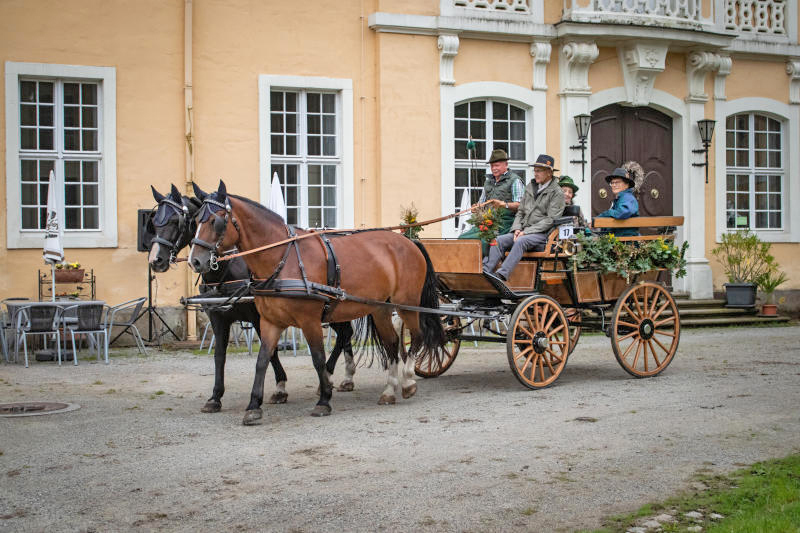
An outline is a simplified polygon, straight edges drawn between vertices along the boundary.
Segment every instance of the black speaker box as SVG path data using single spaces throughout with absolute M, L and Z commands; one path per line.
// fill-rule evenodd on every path
M 148 230 L 148 223 L 152 215 L 152 210 L 148 209 L 139 209 L 137 213 L 138 218 L 137 225 L 137 251 L 142 252 L 149 252 L 150 246 L 155 235 Z

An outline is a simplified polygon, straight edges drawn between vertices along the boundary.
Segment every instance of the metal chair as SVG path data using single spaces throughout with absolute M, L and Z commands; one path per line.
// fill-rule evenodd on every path
M 0 349 L 2 350 L 6 363 L 10 363 L 8 335 L 14 328 L 15 317 L 13 315 L 9 310 L 6 303 L 12 301 L 29 301 L 29 298 L 25 297 L 12 297 L 1 300 L 0 303 L 6 308 L 4 309 L 0 308 Z
M 78 366 L 77 351 L 76 334 L 87 334 L 91 340 L 90 347 L 94 345 L 98 361 L 100 360 L 100 334 L 103 334 L 103 344 L 105 359 L 105 363 L 109 365 L 108 352 L 108 331 L 106 328 L 106 323 L 103 316 L 103 312 L 106 306 L 103 304 L 92 304 L 88 305 L 77 305 L 68 307 L 63 310 L 65 314 L 74 308 L 77 320 L 77 323 L 68 328 L 71 335 L 74 365 Z M 98 339 L 93 338 L 96 334 Z
M 28 335 L 44 335 L 45 350 L 47 335 L 55 335 L 58 364 L 61 365 L 60 327 L 62 308 L 54 305 L 27 305 L 18 309 L 16 316 L 15 339 L 16 343 L 15 362 L 18 354 L 19 338 L 22 341 L 25 359 L 25 368 L 29 366 L 26 340 Z
M 145 296 L 137 299 L 131 300 L 108 308 L 104 326 L 106 331 L 110 333 L 115 326 L 123 328 L 118 337 L 127 332 L 132 335 L 136 343 L 139 352 L 147 355 L 146 347 L 139 331 L 135 324 L 136 319 L 139 317 L 143 304 L 148 300 Z

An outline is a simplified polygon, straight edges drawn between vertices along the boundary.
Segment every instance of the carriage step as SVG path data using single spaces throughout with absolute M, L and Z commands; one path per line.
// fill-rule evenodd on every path
M 681 320 L 681 326 L 686 327 L 723 326 L 742 326 L 758 324 L 772 324 L 776 325 L 789 323 L 792 319 L 787 316 L 767 317 L 754 315 L 743 317 L 707 318 L 690 318 Z

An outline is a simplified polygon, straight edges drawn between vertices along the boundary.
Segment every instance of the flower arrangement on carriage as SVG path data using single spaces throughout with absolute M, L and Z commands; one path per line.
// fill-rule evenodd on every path
M 402 233 L 408 238 L 414 240 L 419 239 L 419 234 L 423 231 L 423 226 L 417 226 L 419 212 L 413 202 L 409 207 L 401 206 L 401 218 L 402 224 L 410 227 L 403 229 Z
M 472 226 L 478 229 L 479 233 L 479 237 L 481 241 L 488 243 L 492 246 L 496 245 L 496 238 L 498 234 L 501 223 L 503 208 L 492 208 L 491 206 L 478 208 L 472 213 L 468 221 Z

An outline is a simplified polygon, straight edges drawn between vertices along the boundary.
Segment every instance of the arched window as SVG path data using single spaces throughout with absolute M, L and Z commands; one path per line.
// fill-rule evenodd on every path
M 726 229 L 782 230 L 784 226 L 785 164 L 783 153 L 783 125 L 781 121 L 763 114 L 753 113 L 742 113 L 728 116 L 726 122 Z
M 483 99 L 457 103 L 454 107 L 454 144 L 455 166 L 455 185 L 452 200 L 455 211 L 461 204 L 462 196 L 465 192 L 469 194 L 471 204 L 477 202 L 481 194 L 487 171 L 486 163 L 492 150 L 500 148 L 506 151 L 510 158 L 509 167 L 525 180 L 528 123 L 528 111 L 524 108 L 502 101 L 491 99 Z M 468 151 L 468 143 L 471 139 L 475 144 L 475 148 Z

